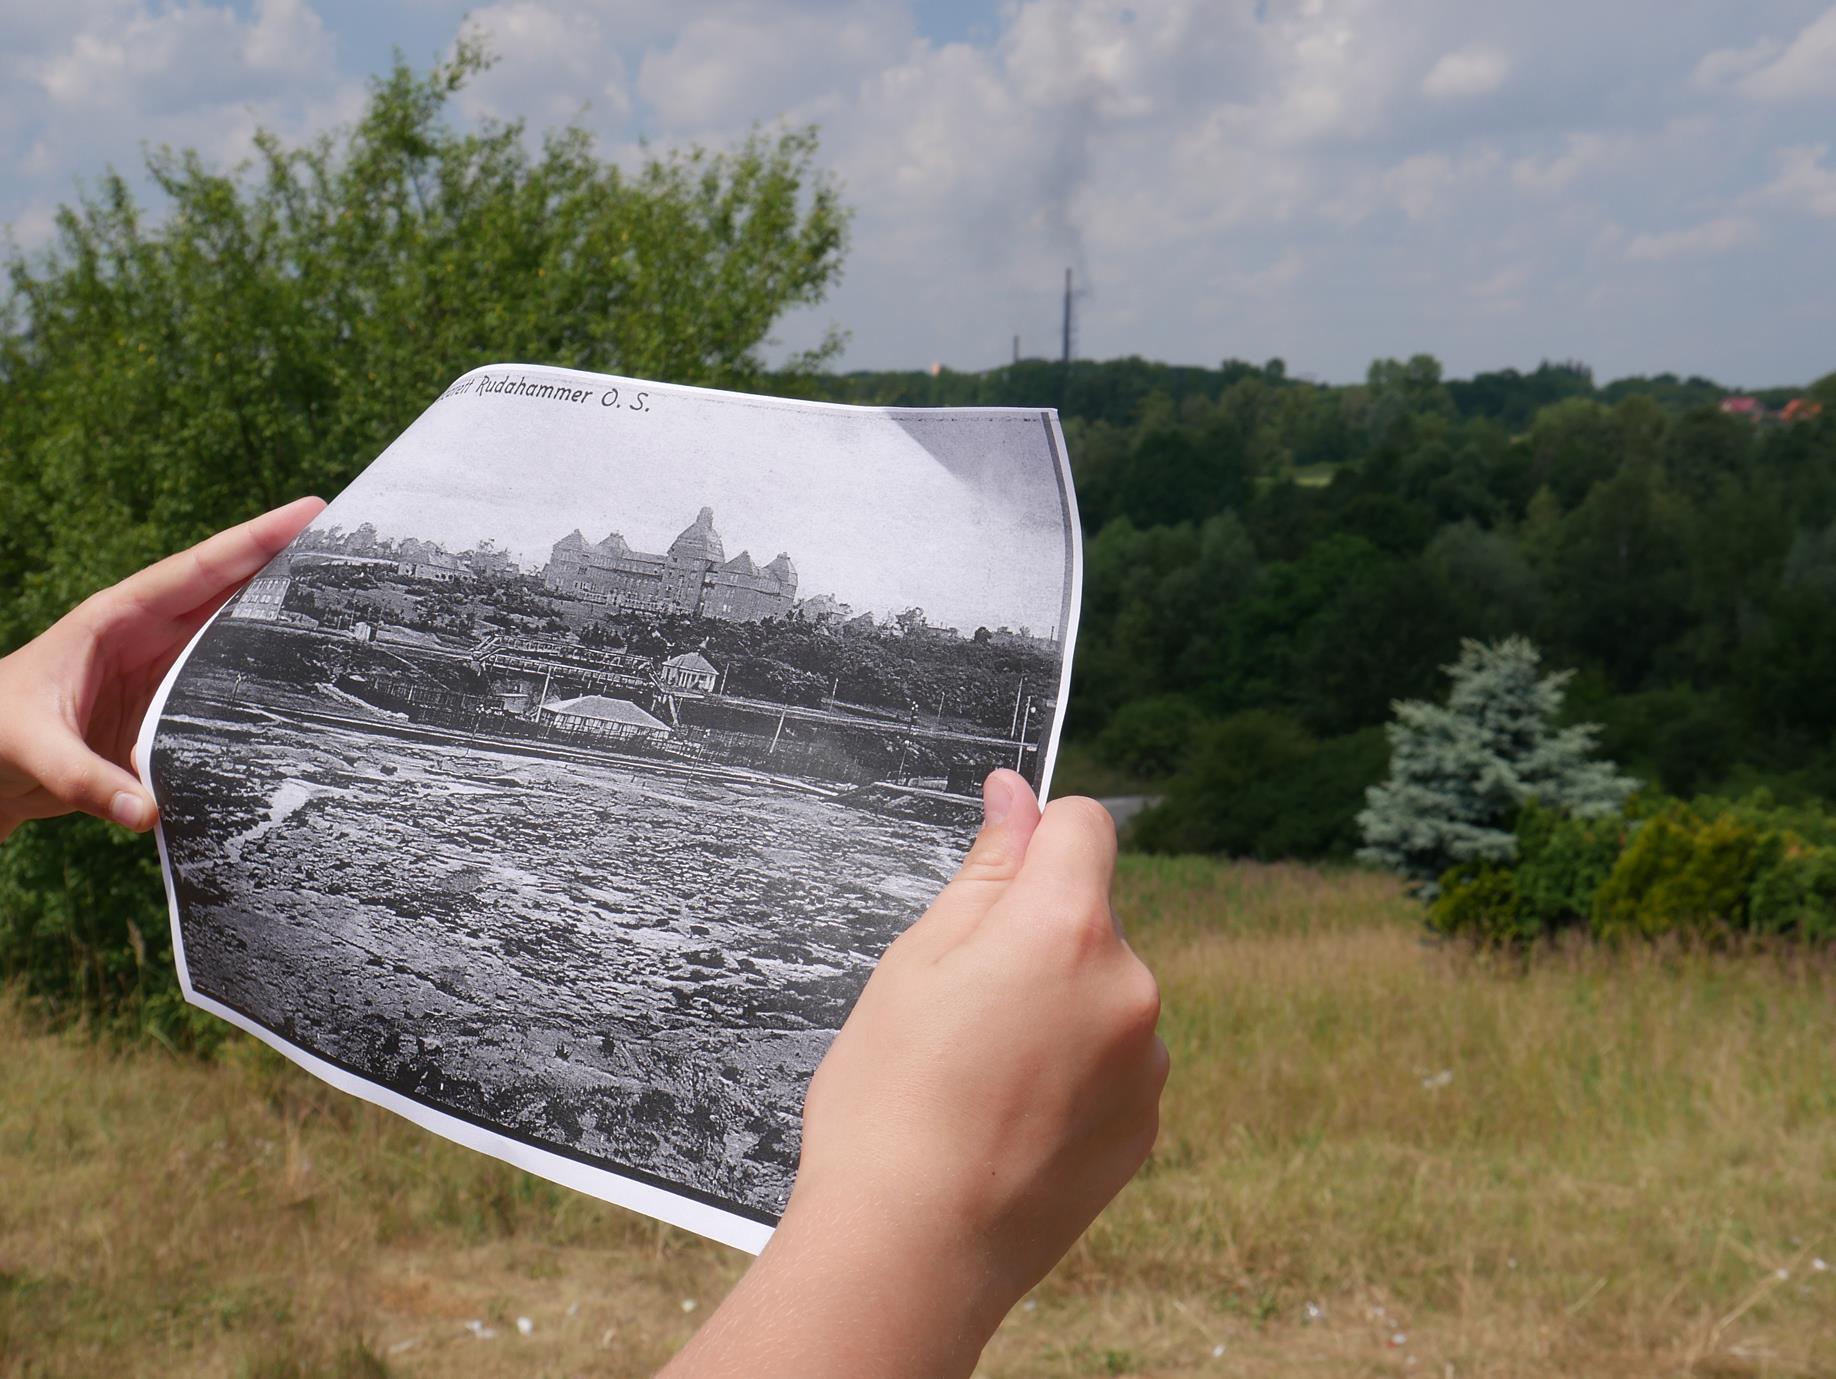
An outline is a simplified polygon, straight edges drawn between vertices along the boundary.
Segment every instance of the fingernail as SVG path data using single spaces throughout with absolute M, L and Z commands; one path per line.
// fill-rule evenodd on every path
M 144 826 L 147 810 L 143 800 L 132 792 L 122 791 L 113 796 L 110 807 L 110 816 L 115 822 L 131 829 L 137 830 Z
M 1014 790 L 1011 781 L 1004 775 L 997 772 L 990 775 L 984 782 L 983 796 L 984 800 L 984 826 L 992 826 L 1001 824 L 1011 811 L 1014 799 Z

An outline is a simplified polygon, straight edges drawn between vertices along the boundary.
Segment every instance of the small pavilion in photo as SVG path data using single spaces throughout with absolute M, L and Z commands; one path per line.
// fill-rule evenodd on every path
M 718 678 L 718 670 L 698 651 L 692 651 L 671 658 L 663 662 L 659 672 L 659 680 L 667 688 L 712 694 Z
M 639 740 L 660 743 L 669 739 L 669 726 L 629 700 L 599 695 L 585 695 L 544 703 L 539 709 L 545 720 L 566 728 L 615 741 Z

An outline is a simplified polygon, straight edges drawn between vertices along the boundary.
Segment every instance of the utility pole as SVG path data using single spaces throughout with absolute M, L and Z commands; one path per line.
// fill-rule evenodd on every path
M 1013 348 L 1012 363 L 1017 364 L 1020 360 L 1020 335 L 1016 333 L 1013 338 Z
M 1072 358 L 1073 335 L 1073 270 L 1068 266 L 1065 271 L 1065 280 L 1063 306 L 1062 347 L 1062 363 L 1067 369 Z
M 1022 677 L 1017 685 L 1014 707 L 1010 729 L 1010 737 L 1017 738 L 1019 730 L 1021 699 L 1024 692 L 1024 678 Z
M 1024 730 L 1030 729 L 1030 721 L 1034 712 L 1033 696 L 1029 696 L 1026 703 L 1024 718 L 1021 722 L 1023 731 L 1016 734 L 1016 761 L 1014 770 L 1021 773 L 1026 745 Z

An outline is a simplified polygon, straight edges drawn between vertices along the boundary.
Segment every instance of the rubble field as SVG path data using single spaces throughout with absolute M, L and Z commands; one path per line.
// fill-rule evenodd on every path
M 185 957 L 193 986 L 310 1051 L 434 1107 L 488 1123 L 517 1138 L 664 1181 L 739 1207 L 776 1215 L 787 1198 L 797 1158 L 803 1088 L 880 954 L 948 878 L 973 835 L 968 828 L 889 819 L 774 787 L 550 760 L 237 716 L 169 717 L 156 742 L 154 768 L 177 885 Z

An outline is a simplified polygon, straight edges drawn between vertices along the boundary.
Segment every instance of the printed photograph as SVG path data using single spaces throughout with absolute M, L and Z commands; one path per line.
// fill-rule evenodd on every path
M 981 779 L 1000 766 L 1046 785 L 1076 624 L 1078 531 L 1054 417 L 1037 411 L 894 411 L 816 406 L 532 368 L 492 368 L 459 380 L 218 617 L 174 677 L 151 749 L 184 962 L 192 989 L 349 1074 L 482 1128 L 761 1223 L 776 1220 L 794 1180 L 804 1087 L 880 955 L 953 873 L 979 822 Z

